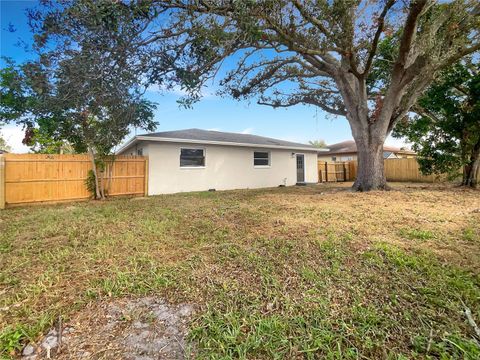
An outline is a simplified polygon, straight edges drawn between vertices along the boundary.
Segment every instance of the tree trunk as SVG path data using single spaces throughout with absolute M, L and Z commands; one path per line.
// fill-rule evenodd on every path
M 105 199 L 105 192 L 104 179 L 104 175 L 105 173 L 103 168 L 99 173 L 100 173 L 99 177 L 100 195 L 100 199 L 103 200 Z
M 369 110 L 366 82 L 364 77 L 359 78 L 350 73 L 343 73 L 341 72 L 337 74 L 336 81 L 338 87 L 342 95 L 346 111 L 346 117 L 350 125 L 357 149 L 357 172 L 355 181 L 352 188 L 356 191 L 386 190 L 387 186 L 384 172 L 383 153 L 383 145 L 389 131 L 389 125 L 395 106 L 398 102 L 377 98 L 373 114 Z M 394 93 L 397 98 L 401 95 L 401 88 Z
M 89 148 L 89 151 L 92 163 L 92 170 L 94 174 L 95 182 L 95 198 L 100 200 L 101 196 L 99 187 L 98 174 L 95 161 L 95 156 L 94 152 L 92 148 Z
M 475 145 L 473 149 L 470 157 L 469 162 L 464 168 L 464 172 L 463 181 L 462 185 L 469 186 L 473 188 L 478 188 L 478 178 L 480 171 L 480 140 Z
M 356 180 L 353 185 L 353 189 L 359 191 L 382 190 L 388 189 L 384 172 L 383 145 L 383 140 L 380 136 L 374 137 L 371 133 L 366 140 L 362 137 L 355 139 L 357 148 L 357 157 L 358 167 Z

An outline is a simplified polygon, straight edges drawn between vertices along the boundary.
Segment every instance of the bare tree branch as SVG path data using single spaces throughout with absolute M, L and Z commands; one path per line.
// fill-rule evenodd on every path
M 395 4 L 396 0 L 388 0 L 383 9 L 377 20 L 378 26 L 372 42 L 372 45 L 366 62 L 363 73 L 361 74 L 364 78 L 369 72 L 374 58 L 376 54 L 379 41 L 381 34 L 384 29 L 385 22 L 385 18 L 388 12 L 394 4 Z

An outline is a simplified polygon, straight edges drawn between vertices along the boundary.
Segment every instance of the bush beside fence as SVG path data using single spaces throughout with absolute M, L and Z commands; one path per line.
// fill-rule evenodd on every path
M 92 168 L 91 158 L 85 154 L 73 155 L 26 154 L 3 154 L 0 158 L 0 208 L 11 205 L 44 202 L 89 199 L 91 195 L 86 188 L 85 181 L 89 172 Z M 145 195 L 147 191 L 148 178 L 147 174 L 148 168 L 148 158 L 141 156 L 116 156 L 113 162 L 108 162 L 104 172 L 104 179 L 106 186 L 106 190 L 110 196 L 125 195 Z

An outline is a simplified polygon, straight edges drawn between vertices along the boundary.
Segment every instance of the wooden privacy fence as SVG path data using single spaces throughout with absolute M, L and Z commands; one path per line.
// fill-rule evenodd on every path
M 410 182 L 408 181 L 417 182 L 433 182 L 440 178 L 438 175 L 423 175 L 420 170 L 417 160 L 414 158 L 407 158 L 403 159 L 388 159 L 384 161 L 385 172 L 387 180 L 389 181 Z
M 92 166 L 90 156 L 85 154 L 73 155 L 26 154 L 2 154 L 0 158 L 0 208 L 11 205 L 44 202 L 87 199 L 93 195 L 86 188 L 85 181 Z M 108 162 L 104 174 L 105 188 L 109 196 L 126 195 L 147 195 L 148 177 L 148 158 L 141 156 L 116 156 L 113 162 Z
M 384 161 L 385 173 L 387 181 L 412 182 L 433 182 L 440 178 L 436 175 L 423 175 L 420 171 L 416 158 L 405 158 L 403 159 L 385 159 Z M 356 177 L 358 164 L 357 161 L 339 162 L 332 162 L 318 161 L 319 181 L 323 182 L 354 181 Z
M 349 162 L 334 162 L 318 161 L 319 182 L 337 182 L 350 181 L 348 180 L 353 177 L 351 176 Z

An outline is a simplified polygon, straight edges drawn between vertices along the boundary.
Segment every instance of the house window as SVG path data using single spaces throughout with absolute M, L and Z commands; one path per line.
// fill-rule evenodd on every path
M 139 149 L 137 149 L 137 155 L 139 156 L 143 156 L 143 149 L 141 148 Z
M 205 167 L 205 153 L 204 149 L 192 148 L 182 148 L 180 155 L 180 167 Z
M 336 161 L 336 156 L 332 156 L 332 161 Z
M 270 164 L 270 153 L 268 152 L 256 152 L 258 151 L 254 152 L 254 166 L 269 166 Z

